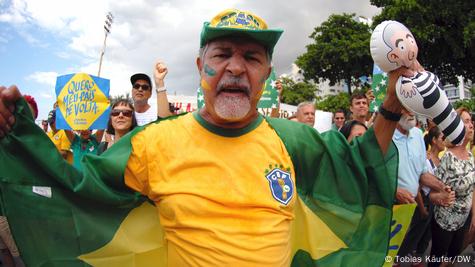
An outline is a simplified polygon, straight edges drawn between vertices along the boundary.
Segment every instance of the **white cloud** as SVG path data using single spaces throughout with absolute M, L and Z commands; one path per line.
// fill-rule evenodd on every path
M 26 77 L 26 80 L 34 81 L 40 84 L 44 84 L 49 86 L 54 87 L 56 82 L 56 79 L 58 75 L 58 73 L 54 72 L 34 72 Z
M 51 94 L 45 93 L 40 93 L 40 96 L 47 99 L 52 99 L 56 97 Z
M 233 0 L 229 1 L 213 0 L 166 0 L 162 1 L 144 0 L 131 1 L 127 0 L 101 1 L 90 0 L 76 1 L 52 0 L 14 0 L 6 12 L 0 13 L 0 21 L 7 21 L 13 25 L 26 24 L 30 25 L 30 35 L 21 35 L 27 40 L 35 44 L 35 33 L 40 29 L 64 40 L 66 44 L 59 48 L 49 44 L 59 58 L 71 60 L 71 66 L 66 70 L 61 69 L 55 70 L 60 73 L 84 71 L 96 75 L 104 37 L 103 25 L 106 13 L 111 10 L 115 18 L 107 42 L 107 47 L 103 61 L 102 76 L 111 79 L 111 94 L 128 92 L 130 88 L 129 76 L 137 72 L 144 72 L 151 75 L 154 63 L 159 57 L 167 63 L 169 70 L 166 83 L 170 93 L 194 94 L 199 80 L 195 64 L 195 60 L 199 46 L 199 38 L 202 24 L 224 9 L 235 7 L 250 11 L 263 17 L 271 28 L 283 28 L 284 33 L 276 47 L 274 55 L 274 64 L 277 74 L 290 72 L 297 56 L 305 52 L 305 45 L 311 41 L 308 37 L 316 26 L 327 19 L 330 14 L 345 12 L 370 17 L 377 13 L 378 9 L 370 6 L 368 0 L 350 0 L 343 4 L 339 1 L 309 0 L 279 1 L 269 0 L 255 1 Z
M 25 2 L 23 1 L 13 0 L 11 5 L 10 5 L 8 9 L 1 13 L 0 14 L 0 22 L 10 23 L 13 24 L 17 25 L 25 23 L 27 21 L 27 17 L 24 13 L 25 6 Z

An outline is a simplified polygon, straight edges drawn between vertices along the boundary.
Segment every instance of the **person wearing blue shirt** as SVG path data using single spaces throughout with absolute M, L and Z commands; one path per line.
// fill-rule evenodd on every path
M 416 127 L 416 119 L 414 114 L 404 111 L 403 114 L 397 126 L 392 138 L 398 150 L 399 157 L 398 174 L 398 183 L 395 201 L 400 204 L 416 203 L 416 198 L 418 194 L 420 185 L 425 185 L 438 192 L 442 192 L 447 199 L 453 198 L 453 193 L 443 183 L 430 173 L 426 161 L 426 150 L 422 131 Z M 415 210 L 409 228 L 398 252 L 398 256 L 396 260 L 407 255 L 413 251 L 418 243 L 429 224 L 430 220 L 426 220 L 425 216 L 423 203 L 418 203 L 419 208 Z M 416 256 L 410 258 L 416 260 L 411 264 L 422 264 L 423 256 Z

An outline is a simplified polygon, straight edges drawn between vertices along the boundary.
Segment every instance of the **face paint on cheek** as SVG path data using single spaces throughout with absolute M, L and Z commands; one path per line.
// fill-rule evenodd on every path
M 212 77 L 216 75 L 216 71 L 210 67 L 209 67 L 206 63 L 204 67 L 204 71 L 208 76 Z
M 211 88 L 210 86 L 205 79 L 201 79 L 201 81 L 200 85 L 203 90 L 210 90 Z

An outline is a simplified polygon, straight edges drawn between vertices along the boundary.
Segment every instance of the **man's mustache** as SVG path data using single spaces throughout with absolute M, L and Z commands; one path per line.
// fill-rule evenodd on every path
M 232 77 L 234 78 L 228 78 L 219 82 L 217 86 L 217 92 L 218 94 L 223 91 L 225 90 L 229 91 L 233 90 L 243 92 L 248 96 L 250 96 L 250 87 L 248 83 L 243 81 L 242 79 L 237 77 Z

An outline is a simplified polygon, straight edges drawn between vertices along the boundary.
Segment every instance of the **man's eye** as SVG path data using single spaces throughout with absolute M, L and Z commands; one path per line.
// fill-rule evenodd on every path
M 246 59 L 250 61 L 260 62 L 260 59 L 256 57 L 251 56 L 247 56 Z
M 229 56 L 226 54 L 217 54 L 212 57 L 219 58 L 226 58 Z

